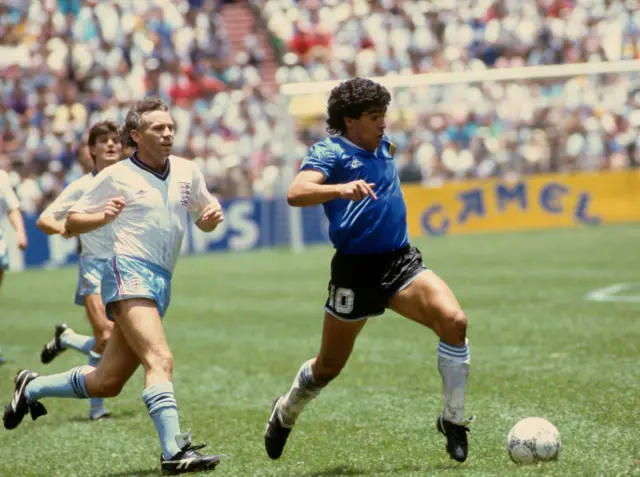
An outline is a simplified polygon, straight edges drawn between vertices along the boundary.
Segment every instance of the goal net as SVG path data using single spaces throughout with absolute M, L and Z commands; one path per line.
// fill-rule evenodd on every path
M 567 171 L 612 169 L 636 166 L 640 163 L 638 132 L 640 128 L 640 60 L 542 66 L 371 78 L 387 87 L 393 96 L 387 119 L 387 134 L 396 147 L 396 158 L 401 178 L 404 182 L 420 182 L 426 187 L 436 187 L 446 182 L 477 178 Z M 284 83 L 280 88 L 282 111 L 290 133 L 287 148 L 285 181 L 292 179 L 309 145 L 326 135 L 324 121 L 328 94 L 339 82 Z M 289 206 L 285 233 L 293 250 L 301 251 L 305 244 L 305 227 L 316 226 L 321 214 L 311 215 Z

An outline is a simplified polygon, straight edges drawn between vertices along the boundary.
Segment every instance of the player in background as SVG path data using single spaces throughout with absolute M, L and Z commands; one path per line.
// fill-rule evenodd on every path
M 107 319 L 100 293 L 100 285 L 102 274 L 106 261 L 112 256 L 110 247 L 104 247 L 108 243 L 107 228 L 102 228 L 80 236 L 80 253 L 78 281 L 75 297 L 75 304 L 85 307 L 88 319 L 93 330 L 93 336 L 87 336 L 76 333 L 63 322 L 56 326 L 52 340 L 44 346 L 41 353 L 41 361 L 45 364 L 49 363 L 59 354 L 70 347 L 88 356 L 88 365 L 95 367 L 99 363 L 114 324 Z M 89 131 L 88 144 L 90 156 L 93 160 L 94 170 L 67 186 L 40 216 L 37 222 L 38 228 L 49 235 L 59 234 L 65 237 L 70 237 L 64 226 L 68 211 L 82 196 L 98 173 L 121 159 L 122 143 L 116 122 L 104 121 L 96 124 Z M 104 398 L 90 398 L 89 420 L 98 420 L 109 417 L 110 413 L 104 407 Z
M 328 131 L 335 135 L 313 145 L 304 159 L 300 171 L 289 188 L 288 201 L 291 206 L 302 207 L 322 204 L 330 223 L 330 238 L 336 250 L 332 260 L 321 345 L 317 355 L 302 365 L 289 391 L 275 401 L 265 432 L 266 453 L 274 460 L 280 457 L 291 429 L 305 406 L 330 382 L 340 374 L 352 352 L 355 340 L 369 317 L 382 315 L 388 307 L 403 316 L 432 329 L 439 336 L 438 367 L 443 380 L 444 407 L 436 422 L 437 430 L 446 436 L 448 454 L 457 461 L 465 461 L 468 452 L 467 427 L 473 418 L 464 420 L 463 410 L 470 360 L 466 336 L 467 320 L 456 298 L 444 281 L 423 265 L 420 251 L 409 243 L 405 204 L 393 156 L 395 147 L 384 134 L 386 111 L 391 99 L 389 92 L 381 85 L 367 79 L 357 78 L 342 83 L 332 90 L 328 103 Z
M 190 161 L 170 155 L 172 147 L 175 126 L 166 104 L 158 98 L 147 98 L 136 103 L 127 115 L 123 129 L 123 144 L 136 146 L 136 150 L 131 157 L 104 170 L 96 176 L 88 190 L 69 212 L 65 227 L 70 234 L 87 233 L 107 225 L 112 254 L 103 272 L 100 292 L 109 317 L 114 320 L 113 331 L 98 367 L 78 367 L 61 374 L 41 377 L 32 371 L 24 370 L 17 375 L 13 400 L 4 410 L 4 427 L 14 429 L 29 411 L 34 419 L 47 412 L 39 400 L 46 397 L 86 398 L 116 396 L 141 363 L 145 372 L 143 400 L 155 425 L 162 449 L 160 460 L 163 474 L 169 475 L 213 469 L 219 462 L 219 456 L 199 454 L 200 446 L 192 446 L 190 432 L 181 434 L 172 378 L 173 358 L 165 336 L 162 320 L 169 304 L 172 272 L 179 254 L 187 222 L 186 211 L 190 212 L 197 226 L 204 231 L 211 232 L 223 219 L 221 204 L 208 193 L 202 172 Z
M 15 230 L 17 244 L 20 250 L 25 250 L 28 242 L 24 226 L 24 222 L 20 208 L 20 203 L 10 183 L 9 175 L 3 170 L 0 170 L 0 222 L 6 215 Z M 8 247 L 3 234 L 2 228 L 0 228 L 0 287 L 3 280 L 5 270 L 9 268 L 9 262 Z M 0 365 L 6 363 L 0 352 Z

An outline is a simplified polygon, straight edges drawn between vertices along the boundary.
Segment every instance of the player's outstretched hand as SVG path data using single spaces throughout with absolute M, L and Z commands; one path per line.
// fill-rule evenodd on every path
M 340 198 L 355 201 L 359 201 L 370 195 L 375 201 L 377 197 L 373 190 L 375 183 L 368 183 L 362 179 L 348 183 L 340 185 Z
M 203 213 L 201 217 L 201 223 L 209 227 L 213 227 L 214 228 L 224 220 L 224 216 L 222 208 L 219 202 L 217 200 L 211 203 L 206 206 Z
M 105 223 L 110 223 L 114 221 L 122 211 L 126 204 L 124 197 L 118 197 L 116 198 L 110 199 L 106 206 L 104 211 L 105 219 Z

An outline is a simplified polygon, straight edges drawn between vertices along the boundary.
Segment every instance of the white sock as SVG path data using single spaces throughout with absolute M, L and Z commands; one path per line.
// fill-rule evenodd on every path
M 455 423 L 462 423 L 464 420 L 464 407 L 466 387 L 469 373 L 470 363 L 470 356 L 468 344 L 468 340 L 465 340 L 465 344 L 461 346 L 450 345 L 440 341 L 438 349 L 438 366 L 443 382 L 444 408 L 442 416 L 446 420 Z
M 305 362 L 298 372 L 289 392 L 280 399 L 279 404 L 279 414 L 282 424 L 288 426 L 292 426 L 306 405 L 315 398 L 326 384 L 317 384 L 314 380 L 312 372 L 313 359 Z

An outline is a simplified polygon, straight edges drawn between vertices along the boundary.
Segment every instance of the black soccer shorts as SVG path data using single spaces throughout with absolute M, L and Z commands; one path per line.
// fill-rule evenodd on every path
M 331 278 L 328 288 L 328 298 L 325 305 L 325 310 L 335 317 L 347 321 L 355 321 L 383 314 L 391 297 L 409 285 L 426 268 L 423 264 L 421 252 L 415 247 L 408 246 L 393 252 L 377 254 L 350 255 L 336 252 L 331 263 Z

